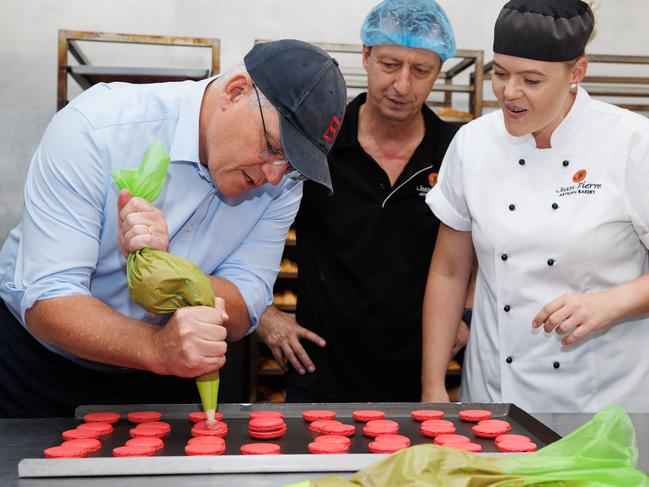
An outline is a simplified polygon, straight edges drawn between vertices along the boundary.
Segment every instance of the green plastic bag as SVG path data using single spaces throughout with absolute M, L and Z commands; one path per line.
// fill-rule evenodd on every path
M 117 169 L 111 171 L 111 175 L 116 183 L 120 190 L 125 189 L 129 189 L 132 195 L 140 197 L 152 202 L 159 196 L 165 183 L 167 171 L 170 160 L 170 156 L 166 153 L 160 140 L 157 140 L 148 147 L 143 154 L 140 165 L 136 168 L 132 169 Z
M 191 261 L 166 252 L 146 248 L 130 253 L 127 262 L 127 276 L 130 298 L 151 313 L 172 313 L 180 307 L 201 305 L 214 306 L 215 300 L 209 278 Z M 134 169 L 112 170 L 111 174 L 119 189 L 129 189 L 132 195 L 140 197 L 152 202 L 159 196 L 165 183 L 170 157 L 165 151 L 161 141 L 157 140 L 146 149 L 142 157 L 140 165 Z
M 620 407 L 612 405 L 599 412 L 589 422 L 560 440 L 534 453 L 520 456 L 506 456 L 474 454 L 430 444 L 411 447 L 393 454 L 384 460 L 358 471 L 350 480 L 337 477 L 331 477 L 299 483 L 292 486 L 317 487 L 397 486 L 471 487 L 494 486 L 502 487 L 547 486 L 594 486 L 649 487 L 649 477 L 636 468 L 638 455 L 635 432 L 629 417 Z
M 188 260 L 166 252 L 144 248 L 129 255 L 127 265 L 127 276 L 129 291 L 132 300 L 140 305 L 148 311 L 158 313 L 172 313 L 181 307 L 202 305 L 207 306 L 214 306 L 215 298 L 209 279 L 195 264 Z
M 144 248 L 129 254 L 127 261 L 127 278 L 130 298 L 148 311 L 155 313 L 172 313 L 180 308 L 188 306 L 215 306 L 215 298 L 209 278 L 191 261 L 166 252 Z M 140 197 L 152 202 L 159 196 L 165 183 L 170 157 L 165 151 L 161 141 L 157 140 L 146 149 L 142 157 L 140 165 L 134 169 L 112 170 L 111 174 L 119 189 L 129 189 L 132 195 Z M 210 423 L 214 424 L 220 380 L 218 371 L 197 377 L 196 381 L 204 410 Z

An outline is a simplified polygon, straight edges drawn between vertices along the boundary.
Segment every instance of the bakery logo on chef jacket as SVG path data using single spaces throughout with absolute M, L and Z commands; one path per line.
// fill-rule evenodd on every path
M 588 173 L 586 169 L 580 169 L 574 173 L 572 177 L 572 184 L 565 186 L 561 186 L 559 189 L 555 190 L 559 197 L 575 195 L 594 195 L 598 190 L 602 188 L 602 184 L 589 182 L 587 178 L 588 177 Z
M 427 194 L 437 183 L 438 177 L 438 173 L 434 172 L 428 173 L 428 182 L 429 186 L 421 185 L 417 186 L 416 190 L 418 191 L 418 195 L 425 198 Z

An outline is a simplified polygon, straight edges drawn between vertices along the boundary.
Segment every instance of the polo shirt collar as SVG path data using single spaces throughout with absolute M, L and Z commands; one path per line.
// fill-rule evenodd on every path
M 354 147 L 359 145 L 358 140 L 358 124 L 360 107 L 366 102 L 367 93 L 361 93 L 348 104 L 345 112 L 343 128 L 336 139 L 335 144 L 335 148 L 340 149 Z
M 358 136 L 359 111 L 361 106 L 366 102 L 367 97 L 367 93 L 361 93 L 347 105 L 343 126 L 343 130 L 339 133 L 335 143 L 335 149 L 341 149 L 355 147 L 359 147 Z M 425 138 L 412 155 L 411 162 L 417 159 L 419 153 L 426 154 L 430 154 L 432 149 L 431 146 L 437 142 L 433 136 L 443 123 L 441 119 L 431 110 L 424 104 L 422 107 L 422 112 L 424 116 L 425 130 Z M 445 150 L 439 156 L 443 158 Z

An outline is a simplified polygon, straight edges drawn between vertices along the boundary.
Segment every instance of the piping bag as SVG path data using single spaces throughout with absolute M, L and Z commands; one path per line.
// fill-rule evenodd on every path
M 131 299 L 148 311 L 154 313 L 172 313 L 181 307 L 190 306 L 215 306 L 215 297 L 208 277 L 191 261 L 167 252 L 144 248 L 129 254 L 127 261 L 127 277 L 129 292 Z M 128 189 L 133 196 L 141 197 L 152 203 L 159 196 L 165 183 L 170 156 L 165 152 L 161 141 L 157 140 L 146 149 L 137 168 L 112 170 L 111 175 L 119 189 Z M 217 371 L 197 377 L 196 382 L 204 411 L 207 417 L 206 427 L 211 429 L 216 426 L 215 413 L 218 403 L 219 373 Z

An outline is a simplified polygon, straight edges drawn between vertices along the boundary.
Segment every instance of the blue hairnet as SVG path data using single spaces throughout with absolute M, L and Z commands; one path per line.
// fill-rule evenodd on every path
M 433 0 L 385 0 L 372 9 L 362 25 L 360 34 L 364 45 L 369 46 L 385 44 L 394 44 L 409 47 L 426 49 L 437 53 L 440 57 L 442 62 L 455 55 L 456 48 L 454 35 L 450 22 L 441 7 Z

